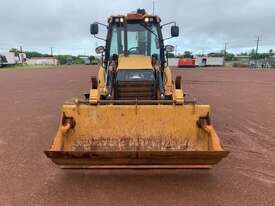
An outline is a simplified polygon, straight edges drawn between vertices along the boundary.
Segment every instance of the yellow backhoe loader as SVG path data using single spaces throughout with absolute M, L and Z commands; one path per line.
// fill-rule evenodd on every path
M 177 77 L 173 81 L 172 72 L 167 63 L 167 53 L 173 51 L 174 47 L 170 45 L 164 46 L 164 41 L 169 38 L 177 37 L 179 33 L 179 28 L 174 21 L 161 26 L 161 19 L 157 16 L 147 14 L 144 9 L 138 9 L 137 11 L 126 15 L 111 16 L 108 20 L 108 25 L 97 23 L 90 24 L 90 32 L 97 38 L 102 39 L 106 42 L 105 46 L 99 46 L 95 51 L 103 56 L 97 77 L 92 77 L 91 90 L 81 98 L 64 103 L 59 128 L 51 148 L 44 153 L 55 163 L 63 168 L 210 168 L 229 154 L 223 148 L 210 120 L 210 106 L 186 101 L 182 86 L 181 77 Z M 98 38 L 99 26 L 107 27 L 107 39 Z M 162 29 L 171 23 L 171 37 L 163 38 Z

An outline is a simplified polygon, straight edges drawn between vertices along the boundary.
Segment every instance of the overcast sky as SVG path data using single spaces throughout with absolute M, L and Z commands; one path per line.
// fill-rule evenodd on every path
M 150 14 L 152 11 L 152 0 L 68 0 L 0 0 L 0 51 L 6 50 L 11 47 L 19 47 L 21 44 L 25 50 L 36 50 L 42 52 L 49 52 L 52 46 L 55 54 L 67 53 L 68 54 L 89 54 L 94 53 L 95 46 L 105 43 L 92 37 L 89 33 L 89 24 L 95 21 L 106 22 L 107 17 L 113 14 L 125 14 L 138 8 L 145 8 Z M 188 50 L 198 53 L 213 51 L 218 51 L 224 48 L 224 43 L 228 42 L 229 51 L 233 52 L 250 50 L 255 47 L 258 34 L 261 38 L 260 45 L 260 51 L 268 50 L 271 48 L 275 49 L 275 0 L 160 0 L 156 0 L 155 13 L 161 17 L 163 23 L 175 20 L 180 28 L 180 37 L 166 42 L 177 46 L 179 53 Z M 104 30 L 102 34 L 104 37 Z

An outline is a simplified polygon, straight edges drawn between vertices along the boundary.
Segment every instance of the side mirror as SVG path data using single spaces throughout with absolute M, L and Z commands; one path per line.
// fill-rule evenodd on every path
M 96 48 L 95 51 L 97 54 L 101 54 L 104 53 L 105 49 L 104 46 L 100 46 Z
M 168 52 L 173 52 L 174 50 L 174 46 L 170 45 L 166 45 L 165 47 L 165 51 Z
M 98 34 L 98 23 L 94 23 L 90 25 L 90 32 L 93 36 L 94 35 Z
M 179 35 L 179 27 L 175 25 L 171 26 L 171 36 L 174 37 L 178 37 Z

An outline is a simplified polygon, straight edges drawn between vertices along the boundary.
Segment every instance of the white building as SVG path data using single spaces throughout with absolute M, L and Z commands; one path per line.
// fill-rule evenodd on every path
M 0 54 L 0 67 L 4 66 L 7 62 L 6 58 L 5 57 L 5 56 Z
M 6 62 L 2 64 L 4 65 L 12 65 L 17 63 L 18 58 L 16 57 L 14 52 L 1 52 L 0 55 L 5 57 L 6 61 Z
M 171 66 L 177 66 L 178 64 L 179 58 L 168 58 L 168 65 Z
M 56 65 L 58 64 L 58 60 L 54 57 L 34 57 L 30 59 L 27 59 L 27 64 L 36 65 Z
M 224 57 L 200 57 L 196 56 L 195 58 L 195 62 L 196 66 L 223 66 L 225 62 L 224 61 Z
M 89 65 L 87 64 L 91 64 L 91 62 L 88 56 L 83 56 L 79 57 L 84 61 L 84 64 Z

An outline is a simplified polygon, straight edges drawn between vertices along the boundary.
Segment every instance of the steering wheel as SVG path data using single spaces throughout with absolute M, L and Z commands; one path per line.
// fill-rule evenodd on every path
M 138 54 L 139 53 L 138 49 L 140 48 L 138 47 L 133 47 L 129 49 L 128 48 L 128 53 L 131 54 Z

